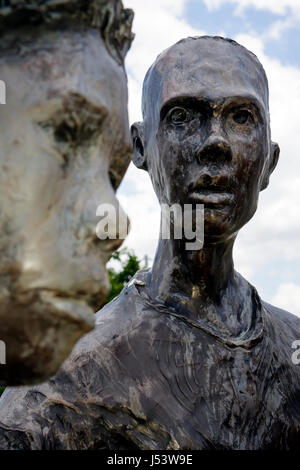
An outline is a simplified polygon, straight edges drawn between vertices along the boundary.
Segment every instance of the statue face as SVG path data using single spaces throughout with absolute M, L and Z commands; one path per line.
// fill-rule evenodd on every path
M 7 364 L 12 366 L 11 378 L 17 383 L 29 378 L 40 379 L 54 372 L 69 352 L 77 339 L 92 328 L 95 309 L 101 305 L 109 290 L 109 285 L 105 264 L 113 250 L 122 244 L 120 240 L 101 241 L 94 232 L 99 219 L 96 215 L 98 204 L 109 203 L 119 207 L 109 175 L 120 181 L 128 164 L 131 151 L 127 113 L 127 84 L 125 72 L 109 55 L 97 31 L 92 30 L 45 33 L 24 46 L 20 52 L 12 48 L 0 58 L 0 76 L 7 86 L 7 104 L 0 107 L 1 144 L 0 149 L 0 230 L 1 324 L 5 323 L 5 331 L 0 326 L 0 338 L 7 343 Z M 21 359 L 24 343 L 31 344 L 25 360 Z M 44 361 L 38 364 L 36 347 L 41 360 L 44 352 Z M 7 308 L 12 312 L 7 321 Z M 10 331 L 15 333 L 12 341 Z
M 145 108 L 145 154 L 150 175 L 160 202 L 171 204 L 199 203 L 205 205 L 205 240 L 226 238 L 236 233 L 253 215 L 256 209 L 260 190 L 266 186 L 269 173 L 271 157 L 271 147 L 268 114 L 268 92 L 266 79 L 262 69 L 250 54 L 241 48 L 221 40 L 209 39 L 184 41 L 172 47 L 160 56 L 151 73 L 146 80 L 147 92 L 144 103 Z

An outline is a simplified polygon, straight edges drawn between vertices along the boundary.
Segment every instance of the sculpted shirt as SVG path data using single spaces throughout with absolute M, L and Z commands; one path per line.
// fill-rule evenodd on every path
M 300 366 L 292 362 L 292 343 L 300 337 L 300 318 L 262 302 L 254 288 L 247 284 L 253 300 L 253 311 L 248 330 L 238 338 L 223 337 L 217 330 L 203 322 L 191 322 L 171 309 L 150 299 L 147 293 L 147 271 L 140 271 L 119 296 L 98 313 L 96 329 L 81 339 L 56 376 L 42 385 L 7 389 L 0 402 L 0 448 L 15 449 L 169 449 L 300 449 Z

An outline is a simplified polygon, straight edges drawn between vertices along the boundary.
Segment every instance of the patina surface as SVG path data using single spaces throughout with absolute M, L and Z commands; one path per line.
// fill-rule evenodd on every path
M 201 37 L 182 40 L 160 55 L 147 74 L 144 84 L 143 106 L 144 122 L 133 125 L 134 161 L 138 167 L 148 170 L 160 202 L 169 204 L 202 203 L 205 207 L 205 238 L 202 250 L 185 250 L 185 240 L 160 239 L 152 269 L 139 272 L 119 296 L 98 313 L 96 329 L 81 340 L 56 376 L 41 386 L 7 390 L 0 403 L 0 448 L 38 449 L 299 449 L 300 435 L 300 367 L 292 362 L 292 343 L 300 337 L 300 318 L 261 301 L 255 288 L 234 270 L 232 255 L 234 241 L 239 230 L 254 215 L 260 191 L 266 188 L 279 156 L 279 147 L 271 141 L 268 105 L 268 86 L 264 70 L 256 57 L 237 43 L 217 37 Z
M 124 9 L 120 0 L 86 2 L 78 1 L 1 2 L 0 11 L 0 77 L 6 84 L 6 104 L 0 107 L 1 144 L 0 149 L 0 339 L 6 343 L 6 364 L 0 368 L 0 383 L 14 385 L 41 382 L 55 373 L 79 338 L 94 327 L 94 312 L 102 306 L 109 291 L 109 284 L 106 263 L 111 254 L 122 242 L 117 233 L 114 240 L 101 241 L 96 235 L 97 207 L 102 203 L 109 203 L 118 210 L 119 204 L 115 192 L 131 160 L 131 147 L 127 110 L 127 81 L 123 61 L 132 38 L 130 31 L 132 12 Z

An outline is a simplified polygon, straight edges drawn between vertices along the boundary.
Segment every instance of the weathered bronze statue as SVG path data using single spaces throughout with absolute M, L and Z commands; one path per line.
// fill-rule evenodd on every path
M 80 341 L 55 377 L 41 386 L 12 389 L 5 393 L 0 403 L 0 448 L 24 449 L 300 449 L 300 367 L 292 362 L 292 343 L 300 337 L 300 320 L 291 314 L 263 302 L 255 289 L 233 268 L 232 249 L 238 230 L 248 222 L 255 212 L 260 191 L 267 187 L 270 176 L 276 165 L 280 149 L 270 139 L 267 77 L 256 56 L 234 41 L 217 37 L 201 37 L 182 40 L 160 55 L 146 76 L 143 93 L 144 122 L 133 126 L 134 159 L 137 166 L 148 170 L 160 202 L 170 204 L 201 203 L 205 205 L 205 238 L 202 250 L 185 250 L 185 240 L 160 239 L 152 270 L 140 271 L 118 297 L 97 314 L 97 328 Z
M 94 311 L 100 308 L 109 290 L 109 283 L 105 265 L 112 251 L 119 246 L 122 240 L 99 241 L 94 229 L 99 219 L 96 215 L 98 204 L 106 202 L 118 207 L 115 192 L 131 159 L 131 144 L 127 113 L 127 84 L 123 61 L 132 39 L 131 31 L 132 11 L 124 10 L 120 0 L 102 0 L 26 1 L 1 1 L 0 8 L 0 79 L 6 83 L 6 104 L 0 107 L 0 338 L 6 345 L 6 365 L 0 364 L 0 383 L 19 384 L 41 382 L 54 374 L 70 352 L 77 339 L 94 327 Z

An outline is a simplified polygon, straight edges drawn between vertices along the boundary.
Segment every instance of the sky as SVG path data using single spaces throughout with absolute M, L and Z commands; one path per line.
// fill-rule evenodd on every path
M 126 59 L 129 93 L 129 123 L 142 120 L 141 109 L 141 94 L 144 75 L 159 53 L 184 37 L 208 34 L 233 38 L 256 54 L 266 70 L 269 82 L 272 141 L 278 142 L 281 150 L 279 163 L 271 178 L 269 188 L 261 193 L 258 210 L 255 216 L 239 234 L 234 251 L 235 269 L 255 286 L 263 299 L 300 316 L 300 164 L 297 139 L 300 132 L 300 26 L 300 0 L 123 0 L 125 7 L 134 9 L 135 15 L 133 30 L 136 36 Z M 133 249 L 141 260 L 146 255 L 153 261 L 159 229 L 160 209 L 147 173 L 137 169 L 131 164 L 118 191 L 118 195 L 122 206 L 131 219 L 131 231 L 123 246 Z

